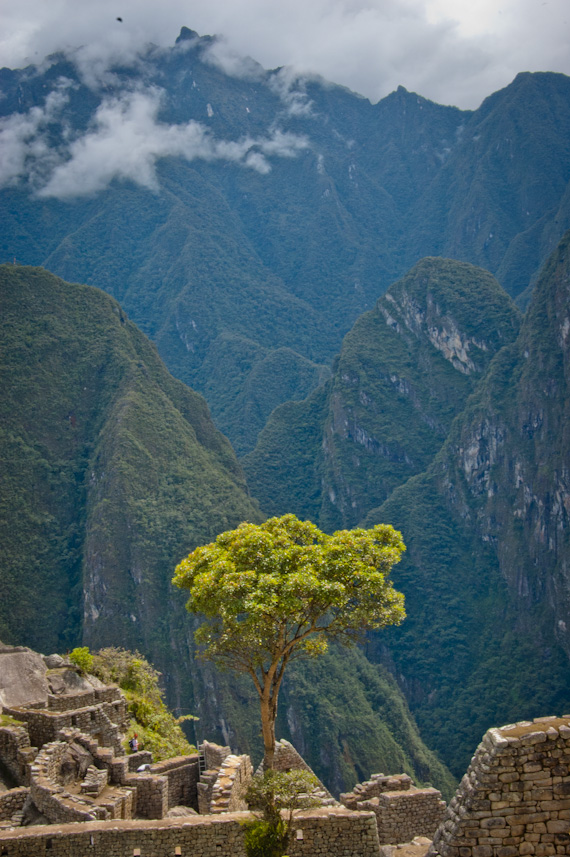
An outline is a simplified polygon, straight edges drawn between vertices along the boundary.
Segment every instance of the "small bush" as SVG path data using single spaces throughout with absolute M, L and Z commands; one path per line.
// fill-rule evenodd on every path
M 277 824 L 263 819 L 256 819 L 245 824 L 244 843 L 247 857 L 283 857 L 288 837 L 288 831 L 286 823 L 281 819 Z
M 90 652 L 88 647 L 80 647 L 73 649 L 69 656 L 70 661 L 74 664 L 84 673 L 91 673 L 93 670 L 94 660 L 92 655 Z

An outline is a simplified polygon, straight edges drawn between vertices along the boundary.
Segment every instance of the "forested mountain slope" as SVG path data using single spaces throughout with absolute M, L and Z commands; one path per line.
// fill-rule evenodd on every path
M 162 672 L 169 702 L 175 712 L 199 714 L 198 737 L 216 738 L 259 759 L 261 748 L 258 699 L 251 685 L 196 659 L 193 632 L 198 620 L 185 612 L 183 595 L 170 584 L 176 563 L 191 549 L 245 520 L 261 520 L 260 510 L 248 495 L 242 471 L 228 441 L 215 429 L 203 398 L 169 375 L 152 344 L 127 318 L 117 301 L 93 287 L 67 283 L 39 268 L 0 265 L 1 398 L 0 459 L 3 486 L 0 501 L 0 640 L 60 652 L 82 643 L 95 647 L 111 645 L 140 649 Z M 419 780 L 436 782 L 448 795 L 454 787 L 449 772 L 424 745 L 401 692 L 383 665 L 369 664 L 360 650 L 332 655 L 318 667 L 296 668 L 284 688 L 280 733 L 305 744 L 312 765 L 334 790 L 341 791 L 378 769 L 403 768 Z M 326 750 L 315 738 L 327 734 Z
M 170 376 L 151 344 L 126 317 L 116 301 L 93 287 L 68 284 L 41 269 L 7 265 L 1 267 L 2 365 L 2 440 L 3 506 L 1 512 L 3 567 L 0 638 L 21 639 L 42 650 L 66 648 L 82 636 L 96 646 L 107 640 L 110 628 L 115 638 L 131 648 L 142 645 L 157 660 L 158 646 L 165 643 L 166 606 L 172 599 L 170 580 L 172 567 L 187 550 L 245 519 L 261 520 L 260 512 L 247 493 L 245 480 L 228 441 L 214 428 L 204 399 Z
M 404 531 L 409 551 L 395 574 L 395 582 L 407 595 L 408 619 L 402 628 L 378 638 L 368 655 L 392 664 L 428 743 L 437 748 L 456 773 L 464 768 L 468 750 L 487 725 L 567 710 L 570 703 L 570 630 L 568 626 L 570 579 L 569 511 L 570 505 L 569 464 L 570 293 L 570 237 L 567 233 L 541 274 L 516 341 L 500 350 L 463 412 L 454 423 L 446 443 L 426 472 L 397 489 L 381 508 L 369 514 L 365 523 L 390 522 Z
M 291 398 L 302 399 L 326 377 L 327 367 L 356 318 L 422 256 L 446 255 L 488 267 L 514 298 L 526 288 L 534 272 L 570 223 L 569 180 L 570 79 L 559 74 L 523 74 L 473 112 L 437 105 L 401 88 L 377 104 L 325 81 L 297 77 L 286 69 L 267 72 L 250 60 L 236 60 L 231 67 L 218 54 L 215 40 L 184 29 L 171 50 L 150 49 L 131 67 L 118 67 L 102 76 L 93 68 L 79 72 L 72 59 L 57 56 L 40 69 L 0 72 L 2 142 L 8 154 L 0 178 L 0 259 L 43 265 L 64 278 L 93 284 L 111 293 L 156 345 L 171 372 L 206 395 L 218 427 L 227 433 L 239 455 L 253 450 L 257 435 L 276 405 Z
M 275 410 L 261 433 L 255 450 L 242 460 L 249 486 L 265 511 L 274 515 L 292 511 L 315 520 L 327 530 L 357 525 L 371 509 L 383 502 L 397 486 L 428 466 L 447 436 L 453 419 L 459 414 L 498 350 L 517 336 L 521 315 L 499 284 L 488 272 L 468 264 L 441 258 L 427 258 L 421 261 L 381 297 L 373 310 L 362 315 L 345 338 L 330 382 L 317 390 L 304 402 L 284 404 Z

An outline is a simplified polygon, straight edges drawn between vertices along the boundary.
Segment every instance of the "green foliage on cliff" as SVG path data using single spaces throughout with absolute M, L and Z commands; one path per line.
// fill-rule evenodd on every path
M 116 683 L 123 691 L 128 701 L 128 709 L 134 721 L 127 738 L 136 733 L 138 738 L 139 748 L 151 751 L 155 761 L 196 752 L 196 748 L 188 743 L 180 725 L 185 720 L 194 719 L 187 715 L 177 719 L 164 703 L 163 692 L 159 685 L 160 673 L 138 652 L 131 652 L 120 648 L 108 647 L 92 654 L 92 672 L 105 683 Z
M 171 569 L 188 550 L 245 519 L 260 520 L 259 512 L 246 495 L 242 475 L 230 447 L 213 427 L 203 400 L 168 375 L 153 349 L 112 299 L 93 288 L 67 284 L 39 269 L 8 266 L 0 268 L 0 296 L 2 303 L 2 442 L 0 446 L 3 474 L 0 639 L 49 651 L 86 643 L 93 648 L 119 645 L 143 652 L 161 671 L 169 702 L 176 714 L 199 714 L 198 736 L 221 741 L 259 758 L 261 744 L 255 698 L 247 685 L 194 660 L 193 632 L 196 624 L 170 586 Z M 353 764 L 340 771 L 336 757 L 346 751 L 338 741 L 325 763 L 314 768 L 338 790 L 351 787 L 359 777 Z M 324 734 L 333 729 L 345 701 L 334 697 L 297 736 L 317 722 Z M 396 762 L 398 755 L 374 753 L 369 768 L 363 751 L 354 750 L 361 771 L 368 775 L 385 760 Z M 439 785 L 438 777 L 410 764 L 406 769 Z M 399 713 L 382 730 L 399 735 Z M 395 684 L 385 686 L 386 696 L 395 695 L 406 708 Z M 354 743 L 350 732 L 342 737 L 351 752 Z M 361 680 L 354 677 L 353 695 L 358 696 Z M 369 714 L 378 727 L 384 714 Z M 413 726 L 416 742 L 427 752 Z
M 409 550 L 396 575 L 396 584 L 406 595 L 409 618 L 401 631 L 390 632 L 372 643 L 369 652 L 374 659 L 385 660 L 387 641 L 392 661 L 426 741 L 438 751 L 457 775 L 462 771 L 477 740 L 490 726 L 567 710 L 570 703 L 569 638 L 566 622 L 569 607 L 567 567 L 569 547 L 568 532 L 568 348 L 566 337 L 570 324 L 570 236 L 568 232 L 540 277 L 517 340 L 500 351 L 460 417 L 454 423 L 446 443 L 426 473 L 409 481 L 367 518 L 367 524 L 386 520 L 403 529 Z
M 432 783 L 449 799 L 456 788 L 456 781 L 438 755 L 426 746 L 397 682 L 385 666 L 369 662 L 368 644 L 365 648 L 344 649 L 336 645 L 321 659 L 291 668 L 284 684 L 278 733 L 292 741 L 311 767 L 334 793 L 347 790 L 378 772 L 406 772 L 419 784 Z
M 242 460 L 250 487 L 264 510 L 272 513 L 290 509 L 303 514 L 312 513 L 326 530 L 355 525 L 373 508 L 387 498 L 396 487 L 426 468 L 444 441 L 452 423 L 487 368 L 494 353 L 517 335 L 521 314 L 490 273 L 467 264 L 446 259 L 424 259 L 389 289 L 373 310 L 361 316 L 345 338 L 330 382 L 301 403 L 288 403 L 275 411 L 261 434 L 256 449 Z

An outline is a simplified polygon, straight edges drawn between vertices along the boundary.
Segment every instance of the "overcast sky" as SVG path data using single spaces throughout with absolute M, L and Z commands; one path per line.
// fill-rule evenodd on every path
M 268 69 L 288 65 L 302 71 L 315 72 L 377 101 L 400 85 L 438 102 L 474 109 L 488 95 L 509 83 L 519 71 L 558 71 L 570 74 L 570 0 L 157 0 L 2 0 L 0 7 L 0 65 L 23 67 L 58 49 L 84 47 L 91 57 L 107 59 L 134 52 L 147 41 L 171 46 L 183 24 L 203 34 L 224 36 L 228 50 L 252 57 Z

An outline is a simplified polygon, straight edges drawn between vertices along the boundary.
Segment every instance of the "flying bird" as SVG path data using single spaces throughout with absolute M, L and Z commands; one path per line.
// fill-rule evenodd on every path
M 118 17 L 115 19 L 119 22 L 123 22 L 123 21 L 122 17 Z

